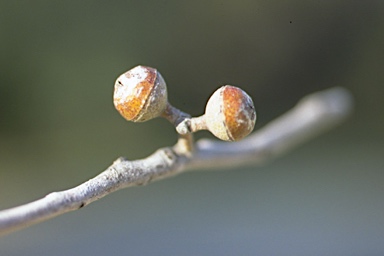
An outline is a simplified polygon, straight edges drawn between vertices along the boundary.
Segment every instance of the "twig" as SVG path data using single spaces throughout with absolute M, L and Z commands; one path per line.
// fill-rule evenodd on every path
M 30 203 L 6 210 L 0 211 L 0 236 L 54 217 L 67 212 L 79 209 L 117 190 L 132 186 L 144 185 L 152 181 L 172 176 L 187 170 L 191 170 L 219 168 L 225 168 L 247 164 L 258 164 L 271 159 L 286 151 L 290 150 L 299 144 L 335 126 L 347 117 L 352 108 L 352 99 L 348 91 L 342 88 L 334 88 L 309 95 L 304 98 L 291 110 L 242 141 L 238 142 L 220 142 L 208 140 L 201 140 L 196 143 L 192 154 L 186 154 L 182 147 L 189 144 L 189 135 L 183 136 L 175 146 L 157 150 L 154 154 L 142 160 L 130 161 L 120 157 L 106 170 L 94 178 L 74 188 L 59 192 L 50 193 L 43 198 Z

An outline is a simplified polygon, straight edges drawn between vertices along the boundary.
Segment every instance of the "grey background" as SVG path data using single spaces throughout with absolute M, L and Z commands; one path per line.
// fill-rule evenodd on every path
M 356 102 L 354 115 L 346 123 L 265 166 L 247 167 L 221 172 L 192 172 L 146 186 L 119 191 L 85 208 L 0 238 L 0 255 L 361 255 L 384 255 L 383 149 L 384 107 L 383 71 L 384 1 L 250 1 L 18 1 L 2 0 L 0 6 L 0 209 L 12 207 L 41 197 L 50 192 L 70 188 L 96 175 L 120 155 L 133 159 L 145 157 L 160 147 L 171 145 L 177 140 L 174 130 L 166 121 L 161 119 L 139 124 L 127 123 L 114 109 L 112 102 L 113 83 L 119 74 L 139 64 L 157 67 L 167 82 L 170 101 L 176 106 L 194 115 L 202 114 L 208 96 L 218 87 L 228 83 L 242 87 L 253 97 L 258 113 L 257 129 L 289 109 L 305 94 L 334 86 L 343 86 L 351 90 Z M 195 137 L 213 137 L 205 131 Z

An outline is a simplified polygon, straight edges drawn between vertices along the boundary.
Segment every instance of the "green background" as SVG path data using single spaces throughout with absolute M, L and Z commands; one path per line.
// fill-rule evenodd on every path
M 253 97 L 258 114 L 256 130 L 289 109 L 303 96 L 311 92 L 335 86 L 350 88 L 355 98 L 355 113 L 346 123 L 265 166 L 249 167 L 220 172 L 191 172 L 145 186 L 119 191 L 82 209 L 0 238 L 0 255 L 384 255 L 384 219 L 383 215 L 384 153 L 384 86 L 384 1 L 260 1 L 248 0 L 226 1 L 19 1 L 2 0 L 0 4 L 0 210 L 31 201 L 54 191 L 70 188 L 98 174 L 120 155 L 133 159 L 145 157 L 158 148 L 174 144 L 177 138 L 174 129 L 164 120 L 158 119 L 138 124 L 127 122 L 115 111 L 112 102 L 114 80 L 122 73 L 139 64 L 156 67 L 167 81 L 170 102 L 193 115 L 200 115 L 210 94 L 218 87 L 227 83 L 240 86 Z M 213 137 L 206 132 L 199 132 L 196 137 Z

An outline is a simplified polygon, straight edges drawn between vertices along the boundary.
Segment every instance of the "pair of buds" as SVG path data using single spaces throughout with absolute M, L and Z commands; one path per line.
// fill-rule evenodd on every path
M 202 130 L 208 130 L 219 139 L 226 141 L 236 141 L 241 139 L 248 135 L 253 130 L 256 119 L 256 114 L 253 102 L 250 96 L 238 87 L 226 85 L 216 90 L 209 99 L 206 106 L 205 114 L 199 117 L 191 117 L 183 112 L 173 107 L 168 101 L 166 84 L 160 73 L 154 68 L 143 66 L 137 66 L 118 77 L 115 84 L 114 93 L 114 104 L 119 113 L 128 121 L 139 122 L 143 122 L 156 117 L 164 117 L 174 124 L 179 134 L 185 134 Z

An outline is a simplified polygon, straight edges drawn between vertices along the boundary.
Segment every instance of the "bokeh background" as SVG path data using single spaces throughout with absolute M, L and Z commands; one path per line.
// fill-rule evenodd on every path
M 311 92 L 335 86 L 347 87 L 353 94 L 356 102 L 353 116 L 344 124 L 265 166 L 251 166 L 219 172 L 190 172 L 143 187 L 126 189 L 115 193 L 82 209 L 0 238 L 0 255 L 384 255 L 384 135 L 384 88 L 384 1 L 354 1 L 344 0 L 306 1 L 228 0 L 198 1 L 21 1 L 1 0 L 0 8 L 0 209 L 12 207 L 42 197 L 50 192 L 70 188 L 98 174 L 120 155 L 133 159 L 145 157 L 160 147 L 171 145 L 177 140 L 174 130 L 166 121 L 160 119 L 138 124 L 126 122 L 114 109 L 112 102 L 113 83 L 118 75 L 139 64 L 157 67 L 167 81 L 170 101 L 176 106 L 194 115 L 201 114 L 209 96 L 218 87 L 227 83 L 241 86 L 253 97 L 258 113 L 256 130 L 289 109 L 303 96 Z M 201 132 L 196 137 L 212 137 L 209 133 Z

